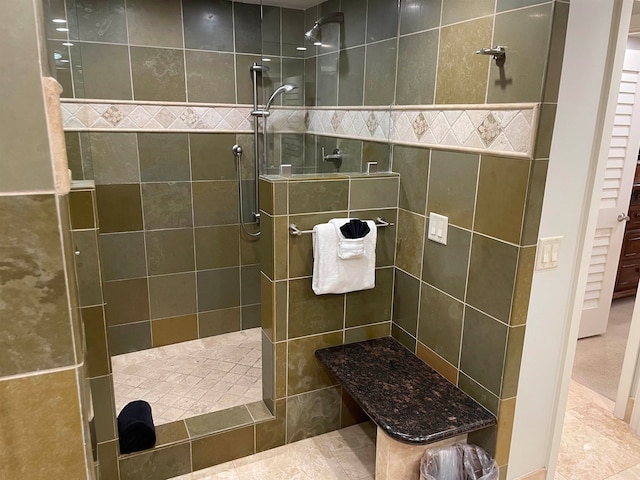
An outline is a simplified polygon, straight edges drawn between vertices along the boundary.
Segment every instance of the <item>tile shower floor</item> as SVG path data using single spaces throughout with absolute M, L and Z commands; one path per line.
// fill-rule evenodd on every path
M 162 424 L 247 403 L 262 400 L 261 359 L 261 328 L 247 330 L 120 355 L 112 358 L 113 375 L 117 413 L 131 400 L 145 400 L 151 404 L 155 424 Z

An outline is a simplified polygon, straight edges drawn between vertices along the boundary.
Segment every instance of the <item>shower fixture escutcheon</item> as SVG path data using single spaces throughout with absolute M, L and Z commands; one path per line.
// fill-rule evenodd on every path
M 475 52 L 476 54 L 483 55 L 489 55 L 495 60 L 498 67 L 502 67 L 506 61 L 506 47 L 497 45 L 491 48 L 483 48 Z

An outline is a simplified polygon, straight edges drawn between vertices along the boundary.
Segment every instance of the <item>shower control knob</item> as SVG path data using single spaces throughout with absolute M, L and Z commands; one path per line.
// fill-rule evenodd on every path
M 233 146 L 232 149 L 233 154 L 237 157 L 242 155 L 242 147 L 236 144 L 236 145 Z

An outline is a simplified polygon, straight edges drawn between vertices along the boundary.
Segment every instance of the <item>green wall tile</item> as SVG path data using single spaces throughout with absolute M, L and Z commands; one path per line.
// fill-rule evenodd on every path
M 136 279 L 113 281 L 107 281 L 103 283 L 106 307 L 106 316 L 107 324 L 111 326 L 120 324 L 136 322 L 149 319 L 149 302 L 147 280 L 146 278 L 136 278 Z
M 156 432 L 156 446 L 163 446 L 188 440 L 189 436 L 186 427 L 185 422 L 182 420 L 172 422 L 155 426 Z
M 463 153 L 439 151 L 432 151 L 431 164 L 429 176 L 429 187 L 427 205 L 427 214 L 432 212 L 447 216 L 450 224 L 470 229 L 472 225 L 476 192 L 477 174 L 479 166 L 479 155 Z
M 69 195 L 69 203 L 72 229 L 91 229 L 96 227 L 95 222 L 95 218 L 93 192 L 89 191 L 71 191 Z
M 116 414 L 114 402 L 113 383 L 112 377 L 108 375 L 90 379 L 95 425 L 96 441 L 99 443 L 117 438 L 115 422 Z
M 181 50 L 141 47 L 131 47 L 130 48 L 134 100 L 155 100 L 184 102 L 186 98 L 184 54 Z
M 311 278 L 289 280 L 288 339 L 341 329 L 343 325 L 344 315 L 344 295 L 315 295 L 311 287 Z
M 338 105 L 362 105 L 363 101 L 364 59 L 365 47 L 361 47 L 345 50 L 341 50 L 339 56 L 339 86 Z
M 471 233 L 450 225 L 448 232 L 447 246 L 425 239 L 423 265 L 422 280 L 451 295 L 460 300 L 464 299 L 468 268 L 470 251 Z
M 339 55 L 336 51 L 332 53 L 326 53 L 317 57 L 317 83 L 316 85 L 317 105 L 322 106 L 334 106 L 338 104 L 338 85 L 339 77 L 337 74 L 339 67 Z
M 80 140 L 80 132 L 65 132 L 65 143 L 68 165 L 72 173 L 72 180 L 83 180 L 84 176 L 82 166 L 82 162 Z
M 198 328 L 197 315 L 191 315 L 153 320 L 151 323 L 152 343 L 153 347 L 159 347 L 194 340 L 198 338 Z
M 398 4 L 395 2 L 390 2 L 386 0 L 368 0 L 367 19 L 367 42 L 374 42 L 390 38 L 395 37 L 397 33 L 398 19 Z
M 304 11 L 290 8 L 279 8 L 281 16 L 281 25 L 279 25 L 279 38 L 281 32 L 282 50 L 282 55 L 290 57 L 299 56 L 304 56 L 304 52 L 297 51 L 295 47 L 302 46 L 304 33 Z M 271 19 L 272 10 L 270 9 L 267 14 Z M 270 31 L 268 26 L 265 33 Z M 275 30 L 275 26 L 269 27 Z M 277 40 L 273 38 L 274 43 Z M 271 23 L 266 24 L 271 26 Z
M 341 10 L 344 14 L 344 25 L 343 34 L 341 38 L 343 47 L 350 47 L 365 44 L 366 19 L 367 5 L 367 0 L 350 0 L 347 2 L 341 2 Z
M 198 304 L 198 311 L 216 310 L 240 306 L 240 271 L 237 267 L 221 269 L 201 271 L 197 272 Z
M 173 0 L 158 2 L 151 0 L 127 0 L 126 7 L 129 42 L 135 45 L 182 48 L 183 44 L 182 11 L 180 0 Z
M 248 409 L 243 405 L 188 418 L 185 421 L 190 438 L 194 438 L 228 430 L 254 423 Z
M 526 324 L 528 310 L 535 264 L 536 250 L 536 246 L 519 248 L 518 266 L 517 267 L 514 291 L 510 323 L 513 326 Z
M 252 89 L 252 74 L 248 68 L 255 63 L 261 64 L 261 56 L 242 54 L 236 54 L 235 58 L 236 64 L 236 81 L 237 103 L 252 104 L 253 100 Z M 263 102 L 261 89 L 259 89 L 258 96 L 260 105 Z M 227 2 L 223 0 L 225 4 Z
M 508 324 L 510 313 L 518 252 L 518 247 L 479 235 L 474 234 L 472 244 L 466 300 L 468 304 L 501 320 Z
M 392 177 L 388 178 L 367 178 L 359 179 L 355 178 L 351 181 L 350 204 L 350 209 L 354 210 L 393 207 L 397 207 L 398 199 L 399 177 Z
M 532 162 L 526 206 L 525 207 L 525 213 L 521 244 L 524 245 L 536 245 L 537 241 L 542 209 L 542 205 L 548 167 L 548 161 L 539 160 Z
M 414 148 L 393 145 L 393 171 L 400 173 L 399 207 L 421 215 L 426 214 L 426 202 L 429 168 L 430 149 Z
M 340 428 L 340 411 L 341 401 L 340 388 L 336 387 L 303 394 L 287 398 L 287 442 L 290 443 L 325 433 Z
M 401 15 L 400 26 L 400 32 L 402 35 L 438 27 L 440 24 L 440 20 L 442 5 L 442 0 L 408 0 L 403 2 L 402 1 L 400 15 Z
M 215 0 L 211 1 L 201 0 L 183 0 L 183 12 L 185 47 L 190 49 L 224 51 L 233 52 L 233 36 L 232 3 L 225 0 Z
M 445 294 L 426 284 L 422 284 L 421 291 L 420 312 L 418 330 L 418 340 L 424 344 L 451 364 L 457 367 L 460 353 L 460 344 L 462 333 L 464 307 L 463 303 Z
M 401 105 L 412 105 L 433 104 L 436 79 L 436 73 L 438 53 L 439 30 L 432 30 L 427 32 L 420 33 L 400 38 L 398 54 L 398 64 L 396 94 L 396 104 Z
M 150 480 L 162 480 L 176 476 L 190 473 L 191 469 L 190 447 L 188 443 L 173 446 L 156 449 L 142 453 L 132 455 L 121 458 L 119 464 L 121 480 L 134 480 L 144 478 Z
M 471 2 L 467 0 L 449 0 L 447 1 L 443 1 L 442 14 L 442 25 L 446 25 L 493 14 L 495 5 L 494 0 L 476 0 Z
M 137 135 L 133 133 L 93 132 L 89 134 L 90 150 L 90 156 L 93 167 L 93 177 L 97 185 L 119 184 L 126 183 L 136 183 L 140 181 L 140 177 L 137 144 Z
M 391 322 L 387 321 L 387 322 L 351 328 L 345 329 L 345 343 L 349 343 L 358 342 L 366 340 L 390 336 L 391 330 Z
M 199 338 L 233 332 L 241 330 L 240 315 L 240 308 L 236 307 L 228 309 L 206 312 L 201 312 L 198 314 Z
M 97 307 L 89 307 L 81 309 L 81 316 L 84 327 L 84 331 L 87 348 L 86 352 L 87 372 L 90 377 L 95 377 L 110 374 L 110 360 L 107 348 L 106 331 L 104 313 L 102 305 Z
M 549 47 L 551 23 L 552 3 L 514 11 L 496 15 L 492 45 L 508 45 L 507 60 L 503 72 L 492 63 L 488 85 L 487 102 L 492 103 L 500 103 L 537 102 L 541 101 L 543 82 Z
M 496 10 L 498 13 L 501 12 L 514 9 L 522 8 L 533 5 L 542 3 L 546 3 L 547 0 L 497 0 Z
M 525 333 L 525 325 L 518 327 L 510 327 L 508 333 L 507 343 L 504 366 L 504 371 L 502 383 L 501 396 L 504 399 L 516 396 L 520 370 Z
M 140 184 L 134 184 L 126 185 L 100 185 L 96 186 L 96 195 L 97 209 L 100 232 L 105 233 L 134 231 L 143 229 L 141 196 L 140 191 Z
M 149 275 L 157 275 L 190 271 L 195 270 L 194 255 L 194 240 L 193 229 L 177 229 L 173 230 L 145 231 L 146 248 L 148 271 Z M 217 248 L 212 245 L 209 248 Z
M 456 384 L 458 380 L 458 376 L 459 372 L 457 368 L 452 365 L 428 347 L 418 341 L 416 347 L 416 355 L 424 362 L 439 373 L 446 379 L 453 384 Z
M 68 5 L 69 13 L 68 17 L 70 33 L 70 38 L 86 41 L 108 43 L 127 43 L 125 0 L 106 0 L 102 1 L 97 4 L 88 4 L 80 0 L 75 0 Z
M 417 336 L 417 324 L 419 304 L 420 288 L 420 280 L 403 272 L 397 268 L 395 274 L 395 278 L 393 302 L 393 322 L 415 337 Z
M 194 219 L 196 226 L 208 226 L 215 225 L 234 224 L 238 222 L 238 189 L 237 182 L 233 181 L 217 181 L 213 182 L 198 182 L 193 184 Z
M 291 214 L 346 210 L 348 206 L 349 180 L 328 180 L 326 181 L 314 180 L 315 181 L 289 182 L 289 211 Z
M 487 83 L 487 75 L 488 69 L 495 66 L 490 58 L 474 54 L 476 49 L 482 47 L 471 47 L 471 45 L 490 45 L 493 22 L 492 16 L 441 28 L 436 93 L 436 104 L 483 104 L 485 98 Z M 445 7 L 449 2 L 444 2 Z
M 460 372 L 458 387 L 495 415 L 497 415 L 499 404 L 499 397 L 482 386 L 466 375 L 462 372 Z
M 460 362 L 460 369 L 466 374 L 496 395 L 500 393 L 502 375 L 508 327 L 502 323 L 470 307 L 465 307 L 462 347 Z
M 376 255 L 376 267 L 394 266 L 396 245 L 397 218 L 398 214 L 397 209 L 393 208 L 391 209 L 361 210 L 351 211 L 349 215 L 360 218 L 364 220 L 374 220 L 379 217 L 387 222 L 396 224 L 392 226 L 377 228 Z M 335 218 L 340 215 L 334 215 Z
M 145 260 L 144 243 L 144 236 L 142 232 L 137 233 L 100 234 L 99 238 L 99 248 L 101 256 L 101 260 L 103 279 L 104 281 L 143 277 L 147 275 Z
M 243 3 L 234 3 L 234 18 L 235 48 L 236 52 L 262 54 L 262 36 L 261 7 L 258 5 Z
M 262 7 L 262 20 L 261 24 L 262 30 L 262 50 L 258 50 L 258 54 L 261 52 L 266 55 L 280 55 L 281 51 L 281 13 L 282 9 L 278 7 L 274 7 L 266 5 Z M 302 29 L 299 25 L 299 34 L 298 38 L 302 38 Z M 293 50 L 296 54 L 299 54 L 294 47 Z M 304 12 L 299 11 L 301 18 Z M 286 55 L 292 53 L 289 49 Z
M 100 269 L 98 251 L 98 242 L 96 230 L 89 230 L 87 231 L 76 231 L 72 233 L 75 252 L 75 264 L 80 306 L 91 306 L 103 303 L 102 288 L 100 281 Z
M 255 452 L 254 445 L 254 426 L 252 425 L 210 436 L 201 438 L 192 442 L 192 463 L 194 471 L 250 455 Z
M 238 266 L 240 262 L 239 226 L 235 225 L 225 225 L 216 227 L 203 227 L 195 229 L 195 238 L 196 260 L 197 269 L 202 270 Z
M 477 231 L 493 237 L 513 243 L 519 243 L 528 184 L 530 161 L 522 159 L 511 159 L 486 156 L 482 156 L 481 160 L 476 207 L 474 229 Z
M 364 105 L 388 105 L 394 102 L 395 82 L 395 70 L 397 58 L 397 43 L 395 39 L 367 45 L 366 50 L 365 82 L 364 87 Z M 384 20 L 386 23 L 389 19 Z
M 261 304 L 253 304 L 255 305 L 241 306 L 241 326 L 242 330 L 257 328 L 261 326 Z
M 421 264 L 420 257 L 422 253 L 424 239 L 425 225 L 425 218 L 419 215 L 413 214 L 404 210 L 400 209 L 398 214 L 396 266 L 415 276 L 420 276 L 421 272 Z
M 138 144 L 141 181 L 146 182 L 175 181 L 190 181 L 189 148 L 188 135 L 179 133 L 138 133 Z
M 395 324 L 393 324 L 391 333 L 393 337 L 397 340 L 410 351 L 415 353 L 416 347 L 416 339 L 408 333 L 399 327 Z
M 76 369 L 44 374 L 39 374 L 21 378 L 5 379 L 0 383 L 0 396 L 3 400 L 3 428 L 11 432 L 10 448 L 3 448 L 0 452 L 0 460 L 3 476 L 14 479 L 57 478 L 86 478 L 87 472 L 84 460 L 86 453 L 83 438 L 76 372 Z M 43 434 L 35 447 L 33 433 L 36 429 Z
M 194 272 L 184 273 L 149 277 L 150 314 L 152 319 L 192 314 L 196 313 L 196 291 L 195 284 L 196 280 Z
M 256 443 L 256 452 L 260 452 L 286 444 L 286 399 L 275 401 L 275 419 L 270 421 L 260 423 L 255 425 Z
M 128 47 L 124 45 L 113 45 L 94 43 L 86 43 L 80 42 L 77 46 L 77 52 L 78 58 L 72 56 L 73 66 L 82 64 L 81 78 L 75 78 L 75 88 L 76 98 L 132 100 L 131 76 Z M 81 80 L 80 86 L 77 81 Z
M 569 3 L 554 2 L 554 6 L 552 30 L 549 51 L 549 56 L 547 64 L 547 72 L 545 84 L 543 102 L 557 102 L 560 79 L 565 45 L 569 8 Z
M 117 479 L 119 474 L 118 467 L 118 440 L 114 440 L 114 441 L 98 444 L 97 449 L 97 459 L 99 464 L 100 478 L 105 479 Z
M 192 177 L 193 180 L 237 180 L 236 163 L 229 158 L 232 147 L 236 142 L 236 134 L 231 134 L 189 133 Z
M 342 344 L 342 332 L 336 332 L 325 334 L 312 336 L 295 340 L 288 341 L 288 359 L 287 363 L 288 377 L 287 395 L 293 395 L 336 384 L 336 381 L 315 357 L 314 353 L 316 349 Z
M 260 303 L 260 279 L 261 277 L 259 264 L 252 266 L 246 266 L 241 268 L 241 305 L 251 305 Z
M 108 345 L 112 356 L 148 349 L 152 347 L 151 334 L 151 326 L 149 321 L 148 321 L 108 327 Z
M 151 183 L 142 185 L 143 209 L 145 228 L 148 230 L 172 228 L 181 228 L 193 226 L 192 213 L 192 191 L 191 184 L 187 182 L 171 182 L 169 183 Z M 194 184 L 194 200 L 195 198 L 195 186 L 200 184 Z
M 346 302 L 345 327 L 351 327 L 391 320 L 391 311 L 393 299 L 394 268 L 385 268 L 383 269 L 377 269 L 375 273 L 375 287 L 372 289 L 353 292 L 346 294 Z
M 534 157 L 538 159 L 548 158 L 550 154 L 552 136 L 555 123 L 555 117 L 557 108 L 557 104 L 550 104 L 546 103 L 541 105 L 539 114 L 538 125 L 538 130 L 536 134 L 536 141 L 534 153 Z
M 236 99 L 235 80 L 235 69 L 234 54 L 226 53 L 186 50 L 185 54 L 188 101 L 193 102 L 216 103 L 235 103 Z

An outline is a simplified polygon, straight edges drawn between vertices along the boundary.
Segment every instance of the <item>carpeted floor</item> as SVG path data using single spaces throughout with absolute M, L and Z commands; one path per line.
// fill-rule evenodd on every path
M 611 308 L 607 330 L 605 334 L 578 340 L 572 378 L 577 382 L 593 390 L 610 399 L 615 401 L 622 365 L 635 300 L 634 296 L 617 300 L 614 300 Z

